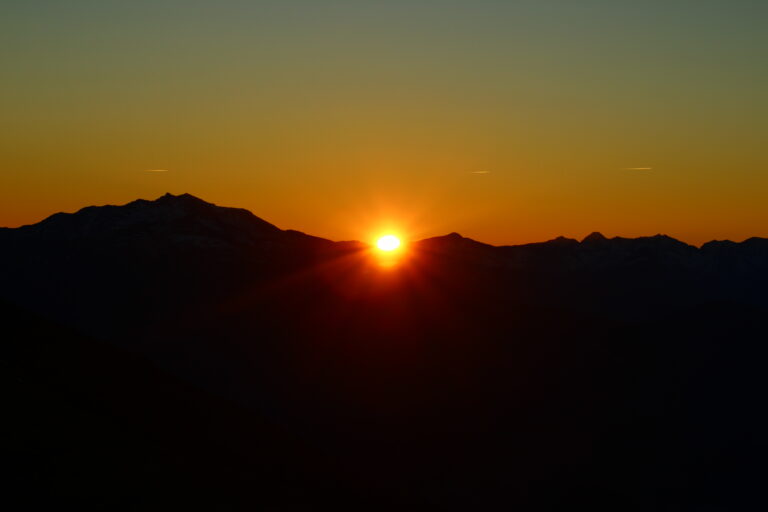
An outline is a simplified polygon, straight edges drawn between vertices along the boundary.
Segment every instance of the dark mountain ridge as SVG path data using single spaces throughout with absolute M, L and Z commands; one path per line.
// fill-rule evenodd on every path
M 175 244 L 179 246 L 206 248 L 224 251 L 255 249 L 269 251 L 279 247 L 297 251 L 340 250 L 364 250 L 368 245 L 358 242 L 333 242 L 292 230 L 281 230 L 244 209 L 217 206 L 187 194 L 177 195 L 166 194 L 154 201 L 140 199 L 122 206 L 90 206 L 72 214 L 57 213 L 36 224 L 14 228 L 0 228 L 0 241 L 7 247 L 24 249 L 38 244 L 61 243 L 80 244 L 112 243 L 129 245 L 133 242 Z M 650 263 L 704 272 L 722 270 L 735 272 L 765 272 L 768 239 L 754 237 L 739 243 L 728 241 L 711 241 L 698 248 L 664 235 L 647 236 L 632 239 L 620 237 L 607 238 L 596 231 L 580 241 L 561 237 L 549 241 L 512 246 L 493 246 L 472 240 L 455 233 L 414 242 L 412 248 L 442 253 L 454 258 L 478 258 L 477 264 L 488 264 L 499 267 L 553 266 L 570 271 L 592 267 L 613 268 Z
M 4 337 L 2 359 L 14 422 L 6 439 L 20 439 L 9 457 L 21 489 L 35 489 L 37 502 L 106 509 L 287 510 L 342 509 L 521 510 L 749 510 L 765 504 L 759 476 L 765 458 L 766 416 L 759 404 L 768 387 L 763 369 L 768 328 L 768 239 L 710 243 L 698 248 L 662 235 L 630 239 L 592 234 L 581 241 L 562 238 L 535 244 L 495 247 L 453 234 L 410 243 L 395 265 L 384 265 L 365 243 L 331 241 L 276 227 L 244 210 L 218 207 L 188 195 L 166 195 L 158 199 L 57 214 L 33 226 L 0 230 L 0 314 Z M 99 482 L 100 494 L 74 484 L 68 474 Z
M 122 336 L 134 344 L 139 330 L 208 309 L 217 309 L 241 297 L 300 276 L 313 282 L 304 285 L 319 292 L 350 293 L 339 284 L 351 280 L 359 284 L 435 277 L 435 287 L 461 285 L 485 301 L 553 308 L 632 319 L 649 318 L 662 312 L 722 301 L 761 307 L 768 307 L 768 239 L 753 238 L 740 243 L 714 241 L 697 248 L 663 235 L 631 239 L 591 234 L 580 242 L 561 237 L 547 242 L 496 247 L 453 234 L 412 242 L 393 277 L 383 277 L 367 244 L 356 242 L 334 242 L 291 230 L 282 230 L 243 209 L 219 207 L 187 194 L 165 195 L 153 201 L 137 200 L 122 206 L 87 207 L 73 214 L 56 214 L 37 224 L 0 231 L 0 296 L 96 336 L 114 338 L 116 325 L 125 325 Z
M 273 244 L 300 243 L 362 249 L 366 245 L 359 242 L 333 242 L 292 230 L 281 230 L 244 209 L 217 206 L 188 194 L 177 195 L 167 194 L 153 201 L 140 199 L 122 206 L 89 206 L 75 213 L 57 213 L 36 224 L 13 228 L 0 228 L 0 240 L 7 244 L 89 241 L 109 241 L 169 234 L 179 244 L 218 246 L 222 248 L 269 246 Z M 472 256 L 484 251 L 512 265 L 530 263 L 533 258 L 559 255 L 559 263 L 586 266 L 631 264 L 639 260 L 651 259 L 706 269 L 735 262 L 757 267 L 763 265 L 768 251 L 768 239 L 754 237 L 739 243 L 726 240 L 708 242 L 698 248 L 662 234 L 631 239 L 620 237 L 608 238 L 595 231 L 580 241 L 563 237 L 544 242 L 496 247 L 469 239 L 455 233 L 414 242 L 415 247 L 424 247 L 430 250 L 447 250 Z

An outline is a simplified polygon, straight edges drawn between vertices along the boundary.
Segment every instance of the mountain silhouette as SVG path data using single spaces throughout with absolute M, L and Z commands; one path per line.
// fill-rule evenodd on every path
M 72 214 L 56 214 L 35 225 L 0 230 L 0 319 L 4 340 L 2 362 L 8 401 L 8 464 L 15 491 L 31 509 L 64 505 L 100 509 L 309 510 L 332 507 L 344 510 L 589 509 L 596 510 L 750 510 L 764 503 L 761 478 L 767 422 L 761 403 L 768 384 L 764 367 L 768 326 L 768 239 L 754 238 L 738 243 L 717 240 L 698 248 L 663 235 L 630 239 L 593 233 L 580 241 L 561 237 L 542 243 L 496 247 L 453 234 L 412 242 L 395 266 L 382 266 L 367 243 L 335 242 L 275 226 L 242 209 L 220 207 L 189 195 L 165 195 L 153 201 L 140 200 L 121 206 L 88 207 Z

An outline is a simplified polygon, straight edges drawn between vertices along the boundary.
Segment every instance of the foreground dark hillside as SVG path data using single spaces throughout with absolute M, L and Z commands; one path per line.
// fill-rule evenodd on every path
M 262 488 L 261 503 L 286 502 L 280 494 L 285 487 L 286 462 L 305 449 L 300 439 L 293 438 L 275 426 L 236 405 L 161 372 L 142 357 L 87 338 L 68 329 L 3 303 L 0 314 L 3 327 L 2 381 L 4 410 L 2 463 L 5 473 L 6 504 L 13 503 L 13 510 L 38 510 L 48 508 L 78 508 L 112 510 L 165 510 L 178 507 L 208 509 L 228 504 L 256 485 Z
M 8 464 L 14 475 L 13 487 L 31 503 L 67 503 L 105 509 L 295 510 L 336 509 L 499 510 L 569 510 L 580 505 L 595 510 L 751 510 L 766 505 L 761 488 L 765 451 L 766 414 L 760 404 L 765 392 L 767 240 L 709 244 L 699 249 L 663 236 L 635 239 L 606 239 L 596 233 L 581 242 L 566 239 L 515 247 L 489 247 L 454 234 L 415 243 L 395 266 L 383 266 L 363 244 L 332 242 L 275 227 L 242 210 L 219 208 L 188 195 L 54 216 L 38 225 L 0 232 L 4 386 L 9 402 Z

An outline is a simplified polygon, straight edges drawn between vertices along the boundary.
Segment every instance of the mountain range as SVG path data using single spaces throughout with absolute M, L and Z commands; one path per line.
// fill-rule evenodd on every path
M 73 214 L 56 214 L 35 225 L 0 229 L 0 306 L 4 335 L 3 363 L 8 407 L 7 459 L 16 492 L 30 507 L 70 505 L 98 509 L 312 510 L 316 509 L 425 510 L 505 509 L 564 510 L 582 506 L 597 510 L 753 510 L 765 501 L 761 489 L 767 421 L 763 409 L 768 311 L 768 239 L 710 242 L 698 248 L 663 235 L 630 239 L 592 234 L 580 241 L 562 237 L 542 243 L 496 247 L 452 234 L 410 243 L 395 266 L 382 266 L 370 246 L 360 242 L 335 242 L 275 226 L 242 209 L 219 207 L 187 194 L 165 195 L 153 201 L 138 200 L 123 206 L 87 207 Z

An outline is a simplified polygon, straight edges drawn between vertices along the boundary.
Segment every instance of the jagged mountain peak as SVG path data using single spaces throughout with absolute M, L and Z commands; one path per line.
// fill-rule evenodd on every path
M 604 242 L 608 240 L 602 233 L 598 232 L 593 232 L 586 236 L 580 243 L 599 243 Z
M 575 246 L 579 244 L 578 240 L 577 240 L 563 236 L 559 236 L 554 239 L 550 240 L 546 243 L 554 246 L 565 247 L 571 247 Z
M 152 202 L 158 203 L 159 202 L 174 202 L 190 204 L 203 204 L 212 206 L 216 206 L 215 204 L 208 202 L 193 195 L 188 193 L 184 193 L 176 195 L 167 192 Z
M 118 236 L 152 232 L 157 233 L 167 232 L 172 235 L 177 235 L 219 238 L 258 238 L 282 234 L 281 230 L 244 209 L 219 206 L 205 201 L 187 193 L 176 195 L 167 193 L 154 200 L 139 199 L 123 205 L 90 206 L 73 213 L 57 213 L 36 224 L 21 228 L 25 235 L 57 239 L 82 239 Z
M 471 246 L 476 247 L 486 247 L 491 248 L 492 246 L 463 236 L 455 231 L 448 234 L 425 239 L 420 241 L 419 243 L 431 246 L 452 247 L 467 247 Z
M 184 193 L 175 195 L 168 192 L 154 200 L 138 199 L 123 206 L 137 208 L 175 208 L 188 211 L 196 208 L 209 209 L 222 209 L 247 211 L 240 208 L 223 207 L 199 198 L 189 193 Z

